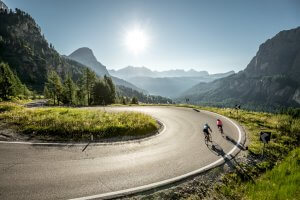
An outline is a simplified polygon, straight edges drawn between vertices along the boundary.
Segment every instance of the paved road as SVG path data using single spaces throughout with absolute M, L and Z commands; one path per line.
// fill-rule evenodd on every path
M 148 113 L 161 121 L 165 126 L 164 132 L 152 138 L 138 142 L 131 142 L 124 144 L 102 145 L 90 145 L 83 151 L 84 146 L 80 145 L 66 146 L 15 144 L 0 143 L 0 199 L 67 199 L 99 195 L 93 197 L 102 197 L 101 195 L 117 191 L 140 187 L 139 190 L 149 186 L 154 183 L 162 184 L 190 174 L 186 173 L 194 173 L 201 168 L 204 169 L 220 163 L 229 151 L 232 155 L 239 151 L 235 143 L 245 137 L 242 129 L 239 137 L 238 125 L 234 125 L 231 121 L 222 117 L 224 125 L 224 133 L 229 137 L 222 137 L 215 126 L 217 115 L 203 111 L 197 112 L 192 109 L 186 108 L 164 107 L 121 107 L 117 108 L 105 108 L 111 110 L 133 110 Z M 202 129 L 205 121 L 212 125 L 213 132 L 212 136 L 213 144 L 205 145 Z

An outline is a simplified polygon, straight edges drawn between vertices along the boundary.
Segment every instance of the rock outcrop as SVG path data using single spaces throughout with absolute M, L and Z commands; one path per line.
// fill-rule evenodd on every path
M 268 110 L 272 110 L 281 107 L 300 107 L 299 95 L 300 81 L 300 27 L 290 30 L 282 31 L 272 38 L 268 40 L 260 46 L 256 55 L 247 66 L 246 69 L 234 75 L 214 81 L 210 83 L 200 83 L 182 94 L 181 99 L 189 98 L 191 102 L 201 104 L 228 106 L 233 106 L 236 104 L 241 104 L 251 109 L 256 108 Z

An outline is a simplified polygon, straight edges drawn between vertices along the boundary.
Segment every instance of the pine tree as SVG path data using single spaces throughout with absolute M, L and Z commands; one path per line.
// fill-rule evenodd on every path
M 50 71 L 48 74 L 48 79 L 46 84 L 45 85 L 45 86 L 49 92 L 50 97 L 53 99 L 54 105 L 56 105 L 56 101 L 59 106 L 59 103 L 62 99 L 63 86 L 61 82 L 61 80 L 57 73 L 54 71 Z
M 123 95 L 121 98 L 123 106 L 124 105 L 126 105 L 127 104 L 126 99 Z
M 138 100 L 137 97 L 133 97 L 131 103 L 134 104 L 138 104 Z
M 15 91 L 15 84 L 16 84 L 13 77 L 14 77 L 13 73 L 10 69 L 8 65 L 9 64 L 1 63 L 0 64 L 0 97 L 4 99 L 8 99 L 10 95 L 11 96 L 14 96 L 16 92 Z
M 73 105 L 76 103 L 76 86 L 72 79 L 70 75 L 67 75 L 66 78 L 65 82 L 64 80 L 63 95 L 63 102 L 64 104 Z
M 86 68 L 84 76 L 85 80 L 85 88 L 87 96 L 88 104 L 89 105 L 91 105 L 92 101 L 92 98 L 91 97 L 93 88 L 96 81 L 96 76 L 95 72 L 94 72 L 88 68 Z
M 44 88 L 44 97 L 47 98 L 52 98 L 51 95 L 51 94 L 47 86 L 47 83 Z
M 107 100 L 106 103 L 109 104 L 115 103 L 116 96 L 116 92 L 115 87 L 111 78 L 112 77 L 109 77 L 105 75 L 104 78 L 104 82 L 105 80 L 106 85 L 108 88 Z
M 77 104 L 80 105 L 87 105 L 86 93 L 85 86 L 85 79 L 83 75 L 79 80 L 77 84 L 78 87 L 76 93 Z
M 106 105 L 107 103 L 107 96 L 109 92 L 108 90 L 108 86 L 106 84 L 103 80 L 100 79 L 96 81 L 94 85 L 92 94 L 93 104 L 96 105 Z
M 22 95 L 23 94 L 25 95 L 30 92 L 29 91 L 26 86 L 22 84 L 20 80 L 11 70 L 8 64 L 1 62 L 0 65 L 0 98 L 7 99 L 9 99 L 11 95 L 12 96 Z

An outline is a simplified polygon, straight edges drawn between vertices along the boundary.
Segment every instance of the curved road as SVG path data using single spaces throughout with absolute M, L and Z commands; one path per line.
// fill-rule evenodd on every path
M 223 163 L 225 158 L 234 155 L 240 150 L 237 144 L 245 139 L 245 135 L 240 126 L 228 119 L 206 111 L 197 112 L 188 108 L 166 107 L 140 107 L 119 107 L 105 108 L 106 110 L 129 111 L 135 111 L 144 112 L 153 116 L 163 123 L 165 127 L 162 133 L 148 139 L 133 142 L 109 144 L 91 144 L 83 151 L 85 145 L 49 145 L 10 143 L 0 142 L 0 199 L 63 199 L 78 198 L 85 199 L 111 197 L 119 194 L 118 191 L 130 193 L 130 192 L 142 190 L 172 182 Z M 202 129 L 205 122 L 209 123 L 213 131 L 212 138 L 214 143 L 205 144 Z M 221 118 L 224 124 L 224 136 L 223 138 L 215 126 L 216 118 Z

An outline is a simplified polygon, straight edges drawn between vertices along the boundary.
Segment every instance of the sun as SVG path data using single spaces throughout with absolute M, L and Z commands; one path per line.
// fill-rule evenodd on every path
M 127 32 L 125 38 L 125 44 L 131 52 L 135 54 L 139 54 L 143 51 L 145 50 L 145 49 L 148 45 L 148 38 L 144 31 L 142 29 L 136 28 L 132 30 Z

